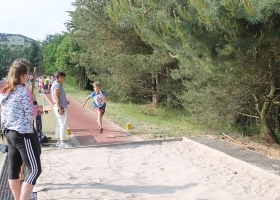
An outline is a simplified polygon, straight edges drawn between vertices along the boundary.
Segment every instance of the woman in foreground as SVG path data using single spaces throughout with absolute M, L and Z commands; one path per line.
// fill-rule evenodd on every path
M 33 104 L 33 97 L 30 91 L 25 85 L 28 79 L 29 67 L 26 63 L 25 65 L 26 59 L 16 59 L 10 68 L 7 81 L 6 82 L 6 86 L 0 90 L 0 100 L 2 112 L 1 113 L 1 126 L 8 143 L 9 148 L 8 153 L 9 164 L 8 169 L 8 180 L 15 200 L 28 200 L 35 184 L 41 172 L 41 166 L 39 152 L 34 136 L 33 121 L 37 112 Z M 19 174 L 22 163 L 23 162 L 26 168 L 24 181 L 21 187 Z

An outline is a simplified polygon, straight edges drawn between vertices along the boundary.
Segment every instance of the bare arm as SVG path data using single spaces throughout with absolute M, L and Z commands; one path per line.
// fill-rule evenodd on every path
M 101 92 L 102 95 L 106 101 L 108 101 L 108 97 L 106 96 Z
M 82 106 L 83 108 L 86 103 L 91 97 L 90 94 L 85 100 Z
M 60 102 L 60 90 L 59 89 L 55 89 L 54 92 L 54 96 L 56 104 L 58 107 L 58 113 L 62 115 L 64 113 L 64 109 L 61 107 Z
M 104 97 L 105 101 L 108 101 L 108 97 L 104 95 L 100 87 L 99 93 Z

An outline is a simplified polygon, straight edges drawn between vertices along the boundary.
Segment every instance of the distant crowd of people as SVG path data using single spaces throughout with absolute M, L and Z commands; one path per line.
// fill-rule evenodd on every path
M 53 76 L 47 75 L 43 75 L 41 76 L 37 76 L 36 79 L 35 84 L 35 88 L 39 88 L 39 92 L 42 93 L 47 93 L 45 92 L 49 93 L 50 91 L 50 89 L 52 85 L 55 80 L 55 77 Z M 30 74 L 28 78 L 28 84 L 31 84 L 33 81 L 33 74 Z

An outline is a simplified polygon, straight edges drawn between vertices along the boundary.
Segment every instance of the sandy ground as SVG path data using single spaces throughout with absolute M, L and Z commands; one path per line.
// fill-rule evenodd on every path
M 247 200 L 251 199 L 255 200 L 280 199 L 280 177 L 233 158 L 223 153 L 209 148 L 184 138 L 182 141 L 142 144 L 129 144 L 106 147 L 92 147 L 72 149 L 67 149 L 43 150 L 42 159 L 43 172 L 38 183 L 46 188 L 46 190 L 38 193 L 38 199 L 41 200 L 98 199 L 114 199 L 118 200 L 131 199 L 146 199 L 207 200 Z

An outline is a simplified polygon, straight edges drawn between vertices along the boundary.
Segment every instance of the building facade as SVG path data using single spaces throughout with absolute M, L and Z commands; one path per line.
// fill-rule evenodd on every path
M 37 41 L 22 35 L 18 34 L 12 34 L 0 33 L 0 45 L 6 44 L 7 45 L 12 49 L 16 47 L 22 47 L 20 48 L 30 47 L 31 44 L 34 40 L 35 42 Z

